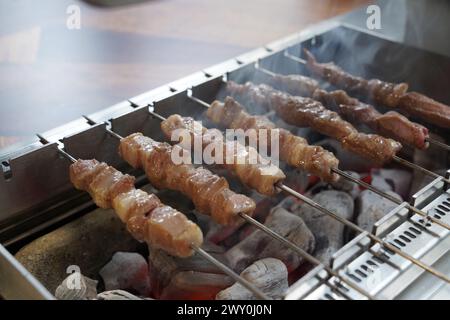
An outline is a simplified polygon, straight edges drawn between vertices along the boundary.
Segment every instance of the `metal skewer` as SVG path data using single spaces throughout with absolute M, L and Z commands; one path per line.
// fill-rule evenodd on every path
M 450 151 L 450 146 L 444 143 L 429 137 L 425 140 L 428 142 L 431 144 L 432 144 L 448 151 Z
M 260 66 L 259 64 L 259 60 L 258 60 L 255 65 L 255 68 L 263 73 L 264 73 L 272 77 L 276 77 L 277 75 L 276 73 L 265 68 Z
M 415 170 L 421 171 L 423 173 L 427 175 L 435 178 L 442 177 L 444 182 L 450 184 L 450 180 L 440 175 L 420 166 L 395 155 L 394 155 L 392 159 L 398 163 L 402 165 L 406 166 Z M 259 65 L 258 61 L 255 66 L 255 68 L 264 73 L 272 77 L 278 76 L 277 75 L 277 74 L 265 68 L 259 66 Z M 427 137 L 426 141 L 434 144 L 448 150 L 450 149 L 450 146 L 447 145 L 436 140 Z
M 238 282 L 260 299 L 265 300 L 273 300 L 245 279 L 236 273 L 231 269 L 208 253 L 201 248 L 194 245 L 190 245 L 192 249 L 206 260 L 213 264 L 237 282 Z M 58 147 L 58 152 L 70 161 L 70 162 L 75 163 L 77 160 L 71 155 L 64 150 Z M 46 138 L 39 134 L 36 134 L 37 136 L 43 144 L 48 144 L 49 142 Z M 108 133 L 113 134 L 116 138 L 121 136 L 108 129 Z M 83 117 L 91 123 L 94 124 L 96 123 L 86 116 Z
M 332 171 L 341 176 L 368 189 L 389 200 L 399 205 L 403 203 L 403 201 L 401 201 L 389 194 L 380 190 L 361 180 L 355 178 L 341 170 L 337 168 L 331 168 Z M 450 226 L 447 224 L 435 218 L 430 216 L 424 212 L 411 205 L 406 203 L 407 208 L 416 213 L 426 218 L 426 219 L 435 223 L 446 229 L 450 230 Z M 202 100 L 190 95 L 189 98 L 207 108 L 211 107 L 209 104 Z M 437 177 L 441 177 L 444 182 L 450 183 L 447 179 L 439 175 L 429 172 Z M 408 162 L 409 161 L 404 160 L 405 161 L 414 166 L 416 165 Z M 419 166 L 417 167 L 427 170 Z M 396 158 L 401 159 L 403 162 L 402 158 Z
M 396 155 L 394 155 L 391 159 L 399 163 L 412 169 L 420 171 L 425 174 L 431 177 L 437 178 L 442 177 L 443 181 L 450 184 L 450 180 L 442 176 L 427 169 L 400 157 Z M 444 149 L 449 150 L 450 150 L 450 146 L 449 146 L 444 143 L 438 141 L 431 138 L 427 138 L 426 141 L 430 143 L 434 144 Z M 277 75 L 276 73 L 261 67 L 258 62 L 257 62 L 255 66 L 258 70 L 270 76 L 274 77 Z
M 429 137 L 424 140 L 427 142 L 441 148 L 445 150 L 450 151 L 450 146 L 442 142 L 436 140 L 432 138 Z M 284 51 L 284 56 L 289 59 L 296 62 L 306 65 L 307 61 L 299 57 L 295 56 L 291 54 L 287 51 Z M 260 68 L 258 69 L 268 74 L 273 76 L 277 74 L 264 68 Z
M 307 260 L 311 263 L 317 265 L 321 265 L 322 263 L 314 257 L 292 242 L 270 229 L 248 215 L 243 213 L 239 213 L 239 216 L 247 222 L 253 225 L 257 228 L 264 232 L 276 240 L 280 241 L 301 256 Z M 333 271 L 330 267 L 323 265 L 325 270 L 331 275 L 337 278 L 342 282 L 346 284 L 351 288 L 370 299 L 375 300 L 376 298 L 350 281 L 345 278 L 340 276 L 337 272 Z M 330 283 L 329 285 L 334 291 L 338 291 L 340 295 L 341 295 L 348 299 L 352 299 L 350 297 L 336 287 Z M 106 127 L 106 131 L 114 137 L 120 139 L 124 138 L 118 134 L 110 129 Z M 156 113 L 149 110 L 148 111 L 151 115 L 157 118 L 162 121 L 166 121 L 166 118 Z M 87 116 L 83 115 L 83 117 L 87 120 L 89 124 L 93 125 L 97 123 Z M 193 249 L 200 254 L 208 254 L 201 249 L 197 247 L 197 249 L 193 248 Z M 211 255 L 209 259 L 214 259 Z
M 440 175 L 420 166 L 400 157 L 396 155 L 394 155 L 392 159 L 394 161 L 400 164 L 421 172 L 429 176 L 436 178 L 440 177 L 444 180 L 443 181 L 449 184 L 450 184 L 450 179 L 448 179 Z M 259 66 L 259 65 L 258 61 L 255 65 L 255 68 L 260 71 L 272 77 L 278 76 L 277 75 L 277 74 L 265 68 Z M 447 145 L 436 140 L 427 137 L 426 141 L 441 147 L 448 150 L 450 149 L 450 146 Z
M 299 57 L 295 56 L 291 54 L 286 50 L 285 52 L 284 50 L 284 56 L 294 61 L 302 64 L 305 65 L 307 64 L 307 61 Z
M 311 263 L 315 265 L 322 265 L 325 270 L 331 275 L 335 277 L 353 289 L 357 291 L 371 300 L 375 300 L 376 298 L 350 281 L 343 277 L 342 277 L 336 272 L 328 266 L 322 263 L 316 258 L 311 255 L 293 243 L 258 221 L 251 217 L 245 214 L 239 213 L 240 216 L 245 220 L 255 226 L 269 235 L 273 238 L 281 242 L 298 254 L 303 257 Z M 341 291 L 340 294 L 345 295 Z
M 333 218 L 360 233 L 367 232 L 353 223 L 339 216 L 323 207 L 319 204 L 281 183 L 277 183 L 278 188 L 301 200 L 324 213 L 329 215 Z M 396 253 L 420 267 L 450 284 L 450 280 L 447 276 L 406 253 L 384 241 L 380 238 L 368 232 L 368 237 L 391 251 Z M 365 187 L 368 187 L 378 194 L 383 195 L 384 192 L 373 187 L 360 180 L 356 179 L 342 171 L 338 169 L 331 169 L 336 173 Z M 436 220 L 436 223 L 445 228 L 450 230 L 450 226 L 447 225 L 429 216 L 422 211 L 408 204 L 411 210 L 423 216 L 432 221 Z M 190 99 L 201 104 L 203 106 L 209 108 L 210 106 L 208 103 L 191 95 L 187 95 Z M 398 200 L 387 194 L 387 199 L 395 199 L 396 204 Z M 403 203 L 401 202 L 397 204 Z
M 445 183 L 450 184 L 450 180 L 442 176 L 427 169 L 415 164 L 408 161 L 402 158 L 395 155 L 393 156 L 393 160 L 397 162 L 414 170 L 418 170 L 427 175 L 436 178 L 442 178 L 442 179 Z
M 446 275 L 417 259 L 402 251 L 396 247 L 386 242 L 380 238 L 368 232 L 351 222 L 343 218 L 327 209 L 314 201 L 283 184 L 278 184 L 278 187 L 299 199 L 303 201 L 314 208 L 326 214 L 350 228 L 360 233 L 364 233 L 373 241 L 380 244 L 387 249 L 395 253 L 423 269 L 429 272 L 435 276 L 448 283 L 450 283 L 450 279 Z
M 404 202 L 387 193 L 374 187 L 373 186 L 346 173 L 346 172 L 336 168 L 331 168 L 331 172 L 332 171 L 349 180 L 387 199 L 399 205 Z M 446 229 L 450 230 L 450 226 L 443 222 L 430 216 L 423 211 L 415 207 L 410 204 L 405 202 L 405 207 L 417 214 L 438 225 Z
M 226 274 L 249 290 L 258 297 L 263 300 L 272 300 L 271 298 L 255 287 L 249 282 L 245 279 L 236 273 L 231 269 L 216 259 L 211 255 L 205 251 L 201 247 L 192 246 L 192 249 L 205 259 L 216 266 L 217 266 Z

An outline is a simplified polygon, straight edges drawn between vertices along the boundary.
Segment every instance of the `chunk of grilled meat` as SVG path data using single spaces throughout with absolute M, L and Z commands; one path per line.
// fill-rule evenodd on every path
M 420 149 L 426 149 L 428 146 L 427 138 L 430 136 L 427 128 L 414 122 L 410 121 L 404 116 L 394 111 L 390 111 L 384 114 L 382 114 L 373 107 L 347 95 L 345 91 L 341 90 L 337 90 L 329 92 L 318 88 L 313 94 L 313 98 L 321 102 L 329 108 L 338 112 L 344 118 L 354 124 L 362 124 L 366 125 L 380 135 L 394 139 L 404 144 Z
M 319 82 L 314 79 L 310 77 L 305 76 L 296 74 L 285 75 L 279 74 L 273 74 L 270 78 L 270 85 L 279 90 L 287 92 L 293 95 L 311 97 L 317 89 L 321 89 L 320 88 Z
M 340 177 L 330 170 L 338 167 L 338 161 L 332 153 L 318 146 L 310 146 L 304 138 L 296 136 L 284 129 L 277 129 L 274 124 L 266 116 L 253 116 L 244 111 L 244 107 L 231 97 L 226 97 L 223 103 L 219 101 L 214 101 L 206 113 L 207 117 L 216 124 L 227 128 L 244 130 L 253 129 L 255 130 L 264 129 L 269 131 L 274 130 L 278 130 L 279 140 L 279 151 L 280 159 L 286 162 L 290 165 L 301 169 L 318 176 L 322 179 L 329 182 L 336 181 Z M 266 141 L 259 141 L 260 145 L 262 143 L 267 145 L 269 150 L 271 150 L 271 138 Z
M 182 257 L 193 255 L 192 245 L 199 247 L 203 241 L 203 236 L 199 226 L 188 220 L 185 215 L 172 208 L 161 203 L 157 196 L 134 188 L 134 178 L 121 172 L 106 164 L 93 159 L 94 160 L 78 160 L 70 166 L 70 179 L 76 188 L 88 192 L 99 207 L 106 208 L 113 208 L 122 221 L 126 223 L 128 231 L 138 240 L 147 242 L 149 246 L 162 249 L 170 254 Z
M 219 130 L 215 129 L 208 129 L 202 126 L 202 124 L 189 117 L 183 117 L 177 114 L 173 114 L 161 123 L 161 129 L 170 140 L 173 136 L 175 130 L 185 130 L 187 134 L 191 137 L 191 142 L 200 139 L 204 150 L 209 150 L 213 163 L 221 166 L 235 174 L 245 186 L 246 185 L 262 194 L 270 196 L 279 192 L 279 189 L 275 185 L 285 179 L 284 173 L 276 166 L 260 156 L 257 150 L 252 147 L 242 145 L 237 141 L 227 141 Z M 182 146 L 189 149 L 193 148 L 193 143 L 185 144 L 181 141 Z
M 418 118 L 420 118 L 427 122 L 438 126 L 446 129 L 450 129 L 450 106 L 444 104 L 434 100 L 422 94 L 415 92 L 406 93 L 400 100 L 398 107 L 406 112 L 406 113 Z
M 120 140 L 119 151 L 124 160 L 134 167 L 144 169 L 148 178 L 153 185 L 158 188 L 164 188 L 179 191 L 189 197 L 193 202 L 199 212 L 210 216 L 218 223 L 227 225 L 242 222 L 237 213 L 242 213 L 251 215 L 255 208 L 255 204 L 253 200 L 244 195 L 234 193 L 229 188 L 228 182 L 223 178 L 219 177 L 208 170 L 201 167 L 196 168 L 191 164 L 187 164 L 180 161 L 183 153 L 189 153 L 178 146 L 170 146 L 169 144 L 156 141 L 139 133 L 134 133 Z
M 367 96 L 370 99 L 389 107 L 394 108 L 398 105 L 400 98 L 408 91 L 408 85 L 404 83 L 397 84 L 386 82 L 376 79 L 367 80 L 350 74 L 339 67 L 332 62 L 326 63 L 318 63 L 312 53 L 305 49 L 304 50 L 307 60 L 306 67 L 314 77 L 317 77 L 326 81 L 339 88 L 351 93 L 355 93 Z
M 365 157 L 378 164 L 382 164 L 390 160 L 401 148 L 401 144 L 393 140 L 375 135 L 368 135 L 358 132 L 351 124 L 344 120 L 335 112 L 328 110 L 319 102 L 310 98 L 295 96 L 276 90 L 267 85 L 255 85 L 251 83 L 240 85 L 233 82 L 228 82 L 226 89 L 228 93 L 249 103 L 262 106 L 268 110 L 273 109 L 285 122 L 302 127 L 309 127 L 323 134 L 331 137 L 341 142 L 343 147 L 355 153 Z M 367 152 L 367 148 L 370 148 L 371 152 Z
M 325 106 L 330 109 L 337 112 L 346 120 L 354 124 L 362 124 L 366 125 L 380 135 L 390 138 L 419 149 L 423 149 L 427 148 L 428 129 L 421 125 L 408 120 L 405 116 L 393 111 L 382 114 L 372 106 L 350 96 L 344 90 L 327 91 L 320 88 L 317 81 L 308 77 L 297 75 L 284 75 L 276 74 L 269 78 L 269 82 L 274 88 L 288 93 L 295 96 L 303 96 L 310 97 L 321 102 Z
M 408 92 L 408 85 L 405 83 L 398 84 L 386 82 L 376 79 L 367 80 L 349 74 L 333 63 L 318 63 L 313 55 L 308 50 L 304 50 L 307 57 L 307 67 L 310 72 L 314 76 L 329 82 L 338 88 L 343 89 L 349 92 L 366 96 L 376 102 L 392 108 L 397 108 L 412 116 L 422 119 L 427 122 L 446 129 L 450 127 L 450 106 L 443 104 L 417 92 Z

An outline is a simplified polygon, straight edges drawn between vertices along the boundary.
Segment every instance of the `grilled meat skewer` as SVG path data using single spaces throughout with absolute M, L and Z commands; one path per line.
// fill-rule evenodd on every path
M 124 160 L 135 168 L 143 168 L 150 182 L 157 188 L 164 188 L 178 191 L 188 196 L 193 202 L 199 212 L 211 216 L 216 222 L 226 225 L 243 222 L 238 213 L 252 215 L 255 208 L 255 204 L 253 200 L 244 195 L 238 194 L 229 189 L 228 182 L 224 179 L 201 167 L 196 168 L 192 164 L 176 163 L 172 157 L 174 153 L 179 155 L 189 153 L 178 146 L 172 146 L 166 143 L 158 142 L 139 133 L 135 133 L 121 139 L 119 147 L 119 151 Z
M 444 104 L 434 100 L 422 94 L 415 92 L 409 92 L 402 96 L 399 102 L 398 108 L 404 110 L 404 112 L 415 117 L 423 119 L 428 122 L 436 125 L 443 128 L 448 129 L 450 128 L 450 106 Z
M 343 148 L 370 160 L 380 165 L 390 161 L 402 147 L 400 143 L 396 141 L 376 135 L 360 133 L 349 123 L 341 118 L 337 113 L 327 109 L 319 102 L 310 98 L 306 98 L 298 96 L 292 96 L 288 94 L 274 89 L 267 85 L 255 85 L 249 82 L 244 85 L 240 85 L 236 83 L 229 81 L 226 87 L 227 92 L 231 95 L 254 105 L 260 106 L 268 110 L 274 110 L 285 122 L 302 127 L 310 127 L 319 132 L 340 141 Z
M 345 91 L 366 96 L 376 102 L 391 108 L 397 108 L 411 115 L 422 119 L 425 121 L 447 129 L 450 128 L 450 106 L 438 102 L 422 94 L 415 92 L 408 92 L 408 85 L 404 83 L 397 84 L 386 82 L 376 79 L 367 80 L 360 77 L 354 76 L 346 72 L 332 62 L 326 63 L 318 63 L 312 53 L 305 49 L 304 51 L 307 58 L 306 66 L 313 76 L 320 78 Z
M 188 219 L 185 215 L 174 209 L 163 204 L 156 195 L 147 193 L 134 187 L 134 177 L 124 174 L 103 162 L 92 160 L 78 160 L 70 166 L 70 180 L 77 189 L 87 191 L 100 208 L 113 208 L 119 217 L 127 226 L 128 231 L 138 240 L 147 242 L 149 246 L 162 249 L 170 254 L 181 257 L 186 257 L 193 254 L 192 246 L 199 247 L 203 241 L 203 236 L 199 227 Z
M 376 79 L 367 80 L 363 78 L 351 75 L 332 62 L 328 63 L 318 63 L 312 53 L 305 49 L 304 50 L 307 60 L 306 66 L 312 75 L 328 82 L 335 86 L 348 92 L 364 95 L 380 104 L 393 108 L 397 106 L 401 97 L 408 91 L 408 84 L 404 83 L 397 84 L 386 82 Z
M 321 102 L 329 108 L 335 110 L 348 121 L 355 124 L 364 124 L 382 136 L 388 137 L 405 144 L 420 149 L 426 149 L 429 144 L 427 140 L 429 136 L 428 129 L 421 125 L 410 121 L 404 116 L 394 111 L 390 111 L 384 114 L 382 114 L 373 107 L 347 95 L 345 91 L 339 90 L 329 92 L 320 89 L 315 91 L 312 98 Z
M 227 128 L 248 130 L 249 129 L 260 130 L 258 129 L 273 130 L 278 130 L 279 136 L 279 145 L 280 159 L 286 162 L 290 165 L 301 169 L 318 176 L 322 179 L 329 182 L 337 181 L 339 176 L 331 171 L 331 168 L 337 168 L 339 162 L 332 153 L 319 146 L 312 146 L 307 143 L 306 139 L 294 135 L 287 130 L 276 128 L 274 123 L 264 116 L 253 116 L 244 111 L 243 106 L 230 97 L 226 97 L 223 103 L 219 101 L 214 101 L 206 113 L 207 117 L 216 124 Z M 266 143 L 270 149 L 270 139 L 266 141 L 259 141 L 259 143 Z
M 234 173 L 240 180 L 243 184 L 248 186 L 265 195 L 272 196 L 280 191 L 275 185 L 285 179 L 284 173 L 276 166 L 260 156 L 257 150 L 251 147 L 247 147 L 241 144 L 237 141 L 226 141 L 221 131 L 216 129 L 208 129 L 202 126 L 202 124 L 189 117 L 183 117 L 177 114 L 173 114 L 161 123 L 161 128 L 165 135 L 170 139 L 175 130 L 186 130 L 191 137 L 190 142 L 196 139 L 201 139 L 203 148 L 221 152 L 223 154 L 212 154 L 215 163 Z M 193 147 L 193 144 L 184 145 L 182 140 L 181 145 L 189 150 Z
M 394 111 L 390 111 L 384 114 L 380 113 L 372 106 L 362 102 L 355 98 L 351 97 L 343 90 L 328 91 L 321 89 L 318 82 L 311 78 L 299 75 L 284 75 L 274 74 L 270 80 L 270 84 L 275 88 L 295 96 L 304 96 L 312 98 L 319 101 L 328 108 L 336 112 L 346 120 L 354 124 L 364 124 L 380 135 L 390 138 L 419 149 L 424 149 L 428 147 L 428 129 L 421 125 L 408 120 L 406 117 Z

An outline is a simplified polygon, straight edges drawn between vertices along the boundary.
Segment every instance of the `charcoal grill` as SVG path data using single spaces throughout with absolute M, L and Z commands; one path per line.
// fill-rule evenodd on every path
M 196 73 L 192 75 L 119 103 L 89 116 L 89 121 L 82 117 L 67 124 L 41 134 L 29 145 L 6 149 L 0 156 L 2 171 L 0 175 L 0 284 L 0 293 L 6 298 L 29 298 L 52 299 L 53 295 L 23 267 L 10 253 L 56 226 L 77 218 L 82 213 L 95 207 L 87 196 L 72 189 L 68 176 L 68 160 L 59 152 L 62 148 L 75 158 L 94 158 L 126 171 L 131 172 L 117 154 L 118 140 L 107 133 L 109 128 L 123 137 L 137 131 L 158 140 L 165 140 L 159 129 L 159 121 L 148 113 L 149 105 L 158 115 L 167 116 L 176 113 L 198 119 L 205 110 L 202 106 L 189 98 L 188 93 L 209 103 L 220 95 L 224 77 L 241 83 L 253 79 L 257 65 L 282 74 L 306 73 L 302 65 L 286 57 L 286 53 L 296 56 L 301 56 L 301 48 L 306 47 L 316 52 L 322 61 L 335 61 L 351 72 L 358 73 L 363 65 L 365 76 L 395 82 L 407 80 L 412 88 L 450 105 L 450 96 L 446 89 L 450 83 L 450 58 L 391 41 L 383 36 L 337 22 L 326 22 Z M 361 233 L 334 254 L 330 268 L 340 277 L 332 276 L 321 263 L 290 287 L 285 299 L 368 299 L 364 295 L 348 286 L 343 280 L 349 281 L 378 299 L 450 298 L 450 286 L 430 273 L 391 251 L 370 240 L 367 233 Z M 409 210 L 406 203 L 402 203 L 376 224 L 373 234 L 413 257 L 450 277 L 450 243 L 449 230 L 431 222 Z M 450 179 L 450 169 L 443 178 L 439 176 L 409 199 L 409 204 L 450 225 L 450 189 L 445 179 Z M 369 47 L 379 49 L 371 55 L 357 53 Z M 429 128 L 443 136 L 449 133 L 437 128 Z M 133 172 L 137 176 L 143 177 L 142 172 Z

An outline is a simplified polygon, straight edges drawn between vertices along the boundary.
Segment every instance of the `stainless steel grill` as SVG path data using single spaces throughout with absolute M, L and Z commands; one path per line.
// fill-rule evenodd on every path
M 175 113 L 200 119 L 205 107 L 198 100 L 208 103 L 220 96 L 223 77 L 240 82 L 253 79 L 258 66 L 280 73 L 304 73 L 303 66 L 287 56 L 299 56 L 302 46 L 323 48 L 324 60 L 340 59 L 347 54 L 350 59 L 349 48 L 342 43 L 344 37 L 352 37 L 358 45 L 375 42 L 387 55 L 395 58 L 391 62 L 377 55 L 369 68 L 372 76 L 392 81 L 397 80 L 390 67 L 410 56 L 421 67 L 430 59 L 450 68 L 450 59 L 389 41 L 378 36 L 340 24 L 327 22 L 197 73 L 188 77 L 122 102 L 87 118 L 83 117 L 59 128 L 38 135 L 34 143 L 7 151 L 0 155 L 3 171 L 0 180 L 0 242 L 12 251 L 53 226 L 74 219 L 83 211 L 93 207 L 93 203 L 84 195 L 74 191 L 69 181 L 67 171 L 68 161 L 64 154 L 83 159 L 95 158 L 118 168 L 127 168 L 117 154 L 118 138 L 138 131 L 157 140 L 165 140 L 159 128 L 159 119 L 154 116 L 165 117 Z M 334 255 L 331 266 L 326 266 L 311 257 L 305 257 L 317 266 L 292 286 L 285 299 L 359 299 L 450 298 L 448 281 L 450 270 L 448 260 L 450 212 L 449 170 L 444 178 L 436 174 L 433 181 L 413 196 L 409 203 L 403 202 L 378 222 L 372 234 L 365 232 L 358 235 Z M 0 293 L 7 298 L 52 298 L 51 294 L 0 245 L 0 269 L 5 271 L 0 276 Z M 450 98 L 432 83 L 437 81 L 450 83 L 450 78 L 436 80 L 427 68 L 419 68 L 415 76 L 406 78 L 411 85 L 447 103 Z M 279 187 L 285 191 L 305 200 L 303 195 L 297 195 L 284 185 Z M 283 242 L 301 255 L 306 255 L 285 241 Z M 401 48 L 404 55 L 390 55 Z M 277 239 L 277 235 L 269 230 L 264 230 Z M 140 171 L 132 172 L 144 179 Z M 244 218 L 248 222 L 257 224 L 249 218 Z

